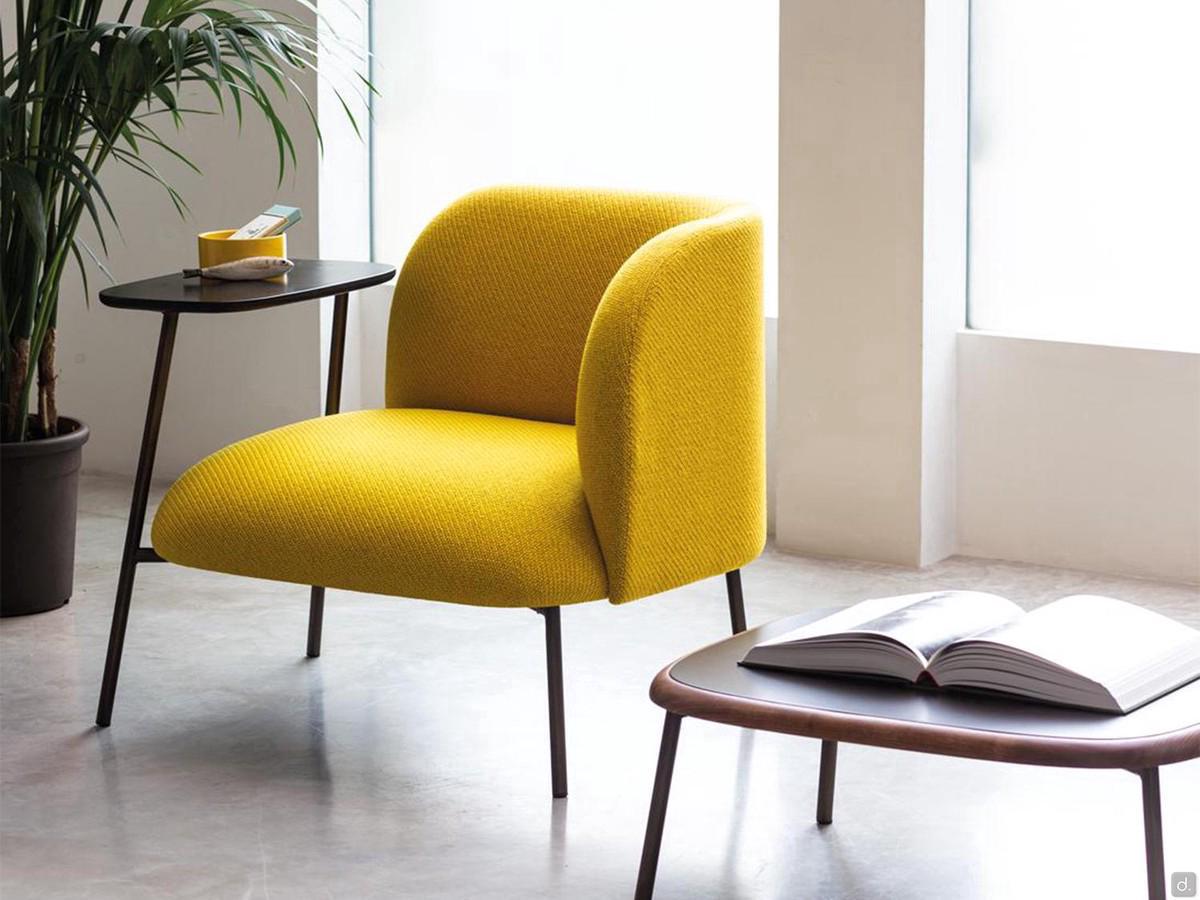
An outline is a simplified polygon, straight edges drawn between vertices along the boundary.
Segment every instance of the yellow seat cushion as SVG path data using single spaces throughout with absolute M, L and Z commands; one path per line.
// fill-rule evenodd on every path
M 401 596 L 494 606 L 544 606 L 600 599 L 607 595 L 605 567 L 584 497 L 573 426 L 473 413 L 422 409 L 383 409 L 341 414 L 290 425 L 232 444 L 194 465 L 170 488 L 153 522 L 152 542 L 160 556 L 183 565 L 254 577 Z

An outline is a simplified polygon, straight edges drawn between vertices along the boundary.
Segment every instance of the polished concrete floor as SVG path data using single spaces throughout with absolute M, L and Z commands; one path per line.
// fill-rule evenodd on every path
M 0 897 L 18 898 L 365 898 L 620 898 L 632 893 L 662 722 L 645 691 L 658 668 L 729 629 L 720 578 L 617 609 L 601 602 L 563 612 L 571 792 L 568 800 L 550 800 L 541 619 L 529 612 L 486 610 L 330 592 L 322 659 L 304 659 L 307 600 L 305 589 L 160 565 L 140 569 L 113 726 L 101 731 L 92 727 L 129 490 L 124 481 L 90 476 L 83 486 L 76 596 L 65 610 L 0 623 Z M 658 879 L 660 898 L 887 898 L 891 900 L 1075 898 L 1125 900 L 1145 896 L 1139 784 L 1132 774 L 1009 766 L 847 746 L 840 753 L 835 824 L 820 830 L 813 822 L 818 743 L 685 721 Z M 1139 602 L 1200 626 L 1197 588 L 957 557 L 924 571 L 794 557 L 771 551 L 744 571 L 750 624 L 803 609 L 937 586 L 988 588 L 1031 606 L 1071 592 L 1100 592 Z M 1163 769 L 1167 870 L 1200 870 L 1200 762 Z

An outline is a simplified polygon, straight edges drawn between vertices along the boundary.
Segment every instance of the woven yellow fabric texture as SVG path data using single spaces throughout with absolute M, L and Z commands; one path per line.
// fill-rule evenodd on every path
M 440 410 L 392 409 L 347 413 L 286 426 L 228 446 L 189 469 L 170 489 L 154 518 L 152 544 L 164 558 L 184 565 L 276 580 L 420 598 L 496 606 L 545 606 L 599 599 L 606 596 L 606 572 L 583 496 L 573 426 Z
M 677 196 L 574 189 L 503 187 L 474 192 L 454 203 L 428 225 L 409 253 L 396 287 L 390 321 L 386 405 L 464 410 L 567 423 L 574 422 L 576 386 L 585 339 L 601 297 L 614 274 L 643 243 L 674 225 L 718 212 L 725 203 Z
M 387 408 L 294 424 L 229 446 L 194 466 L 170 489 L 153 523 L 153 545 L 164 558 L 189 566 L 292 582 L 482 605 L 547 606 L 603 598 L 621 603 L 742 566 L 758 555 L 765 541 L 764 406 L 761 292 L 761 225 L 748 209 L 706 199 L 570 189 L 501 188 L 475 192 L 452 205 L 429 225 L 411 250 L 396 286 L 388 335 Z
M 618 604 L 742 566 L 760 553 L 765 541 L 765 471 L 763 326 L 761 304 L 761 223 L 748 209 L 735 207 L 709 218 L 680 225 L 650 240 L 625 263 L 605 292 L 587 339 L 580 376 L 576 423 L 584 488 L 605 559 L 611 600 Z

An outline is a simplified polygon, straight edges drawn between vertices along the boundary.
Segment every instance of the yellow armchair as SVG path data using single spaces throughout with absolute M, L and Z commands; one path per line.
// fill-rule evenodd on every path
M 385 409 L 346 413 L 293 424 L 231 445 L 190 468 L 167 492 L 152 526 L 153 548 L 168 561 L 216 571 L 313 585 L 309 655 L 318 656 L 325 587 L 468 604 L 533 608 L 545 615 L 550 688 L 552 769 L 554 796 L 566 795 L 559 606 L 604 598 L 622 603 L 725 572 L 733 628 L 745 628 L 738 568 L 759 555 L 765 539 L 764 428 L 760 222 L 748 208 L 678 196 L 541 188 L 498 188 L 472 193 L 439 214 L 416 241 L 397 281 L 389 330 Z

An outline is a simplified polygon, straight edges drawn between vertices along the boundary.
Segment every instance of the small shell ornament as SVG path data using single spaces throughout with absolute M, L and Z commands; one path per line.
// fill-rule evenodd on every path
M 230 281 L 261 280 L 269 279 L 285 274 L 294 267 L 294 263 L 286 258 L 265 256 L 256 256 L 232 261 L 209 267 L 183 269 L 183 277 L 200 277 Z

